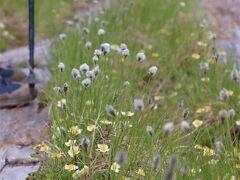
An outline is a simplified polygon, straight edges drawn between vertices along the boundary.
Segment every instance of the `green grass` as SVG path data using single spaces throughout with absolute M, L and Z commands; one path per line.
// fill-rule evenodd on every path
M 210 82 L 202 82 L 200 78 L 204 77 L 199 68 L 199 63 L 211 61 L 213 54 L 212 49 L 214 44 L 208 37 L 208 29 L 203 29 L 199 27 L 202 17 L 198 9 L 198 4 L 193 1 L 186 1 L 187 6 L 183 8 L 179 6 L 179 1 L 151 0 L 140 0 L 130 1 L 126 0 L 113 4 L 100 19 L 108 23 L 95 22 L 86 25 L 91 32 L 87 35 L 80 31 L 73 30 L 67 34 L 67 40 L 59 41 L 53 48 L 54 63 L 52 64 L 53 78 L 51 83 L 46 90 L 48 96 L 52 119 L 50 131 L 51 139 L 49 146 L 50 157 L 53 152 L 63 153 L 62 157 L 56 159 L 49 157 L 35 177 L 41 179 L 71 179 L 74 171 L 70 172 L 64 169 L 65 164 L 76 164 L 80 170 L 86 164 L 89 168 L 89 172 L 82 176 L 82 179 L 119 179 L 123 177 L 131 177 L 131 179 L 162 179 L 168 170 L 168 160 L 171 155 L 176 155 L 178 160 L 175 171 L 177 179 L 229 179 L 233 176 L 239 177 L 239 169 L 234 167 L 239 163 L 239 155 L 234 156 L 233 151 L 239 148 L 238 142 L 233 143 L 229 135 L 230 129 L 238 119 L 238 111 L 235 117 L 221 124 L 217 113 L 222 109 L 238 109 L 239 85 L 232 82 L 230 76 L 232 66 L 231 59 L 227 64 L 221 63 L 209 63 L 209 71 L 206 76 L 210 78 Z M 93 68 L 92 57 L 93 51 L 104 42 L 114 44 L 127 43 L 131 55 L 123 61 L 122 56 L 112 52 L 106 56 L 102 56 L 99 65 L 101 72 L 88 89 L 83 88 L 80 81 L 75 81 L 71 75 L 72 68 L 79 68 L 80 64 L 87 63 Z M 70 139 L 77 141 L 76 146 L 82 137 L 88 137 L 91 143 L 86 151 L 80 147 L 80 153 L 73 158 L 68 155 L 69 148 L 64 144 Z M 119 173 L 112 172 L 110 167 L 114 162 L 114 156 L 121 148 L 128 152 L 128 162 L 121 167 Z M 108 116 L 105 111 L 105 105 L 110 104 L 118 111 L 130 111 L 136 114 L 131 117 L 124 117 L 120 114 L 116 117 Z M 187 120 L 191 125 L 191 130 L 187 132 L 180 131 L 180 124 L 183 118 L 182 113 L 185 108 L 191 110 Z M 223 87 L 234 92 L 227 102 L 219 101 L 219 92 Z M 141 85 L 151 65 L 157 66 L 159 70 L 155 76 Z M 145 106 L 144 112 L 134 111 L 133 102 L 135 98 L 143 99 Z M 157 170 L 153 170 L 150 165 L 155 154 L 161 155 L 161 167 Z M 163 130 L 163 125 L 169 121 L 175 122 L 175 130 L 167 136 Z M 64 82 L 70 86 L 67 94 L 56 94 L 52 89 L 56 86 L 63 87 Z M 149 96 L 160 97 L 156 111 L 151 109 L 148 103 Z M 216 153 L 211 156 L 204 156 L 203 151 L 193 148 L 198 144 L 205 146 L 205 150 L 212 150 Z M 142 50 L 146 52 L 147 60 L 143 62 L 136 62 L 136 54 Z M 110 151 L 104 154 L 97 151 L 97 144 L 108 144 Z M 218 154 L 213 142 L 214 139 L 219 139 L 223 144 L 222 151 Z M 67 131 L 73 126 L 77 126 L 82 129 L 81 135 L 74 135 Z M 189 169 L 186 177 L 181 177 L 180 168 L 187 163 Z M 66 99 L 66 111 L 57 107 L 57 102 L 62 99 Z M 198 128 L 192 127 L 192 122 L 197 119 L 203 120 L 203 125 Z M 146 126 L 152 126 L 154 130 L 153 137 L 149 136 L 146 131 Z M 87 40 L 93 42 L 93 48 L 89 50 L 85 49 L 84 45 Z M 209 111 L 198 114 L 197 109 L 207 106 L 211 106 Z M 98 28 L 104 28 L 107 33 L 102 37 L 97 36 Z M 66 66 L 64 71 L 60 72 L 57 67 L 59 62 L 63 62 Z M 91 132 L 87 131 L 88 124 L 94 124 L 98 128 Z M 140 168 L 145 171 L 145 177 L 142 177 L 135 172 Z M 105 125 L 101 123 L 102 119 L 111 121 L 115 125 Z M 182 99 L 186 103 L 184 108 L 179 108 L 178 104 Z M 196 44 L 200 41 L 206 43 L 207 47 L 201 47 Z M 196 60 L 191 57 L 195 53 L 200 54 L 200 58 Z M 126 80 L 130 82 L 130 86 L 124 88 L 123 84 Z M 67 130 L 59 133 L 56 129 L 62 127 Z M 109 75 L 109 81 L 104 80 L 104 75 Z M 218 160 L 216 164 L 210 164 L 211 160 Z M 151 56 L 154 53 L 158 53 L 158 57 Z M 131 123 L 132 127 L 128 127 L 127 123 Z M 81 79 L 85 79 L 83 73 Z
M 24 0 L 10 1 L 12 0 L 0 0 L 0 14 L 1 22 L 5 24 L 5 28 L 0 30 L 0 52 L 10 48 L 22 45 L 26 45 L 28 40 L 27 36 L 28 18 L 28 1 Z M 63 32 L 66 28 L 64 24 L 63 25 L 63 20 L 67 19 L 71 19 L 73 15 L 73 4 L 72 0 L 47 0 L 41 1 L 35 0 L 35 19 L 36 39 L 38 40 L 51 37 Z M 3 36 L 4 31 L 8 32 L 9 36 Z

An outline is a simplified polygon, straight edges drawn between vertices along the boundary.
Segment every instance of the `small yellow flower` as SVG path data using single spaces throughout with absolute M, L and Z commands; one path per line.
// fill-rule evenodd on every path
M 201 126 L 202 126 L 203 122 L 204 121 L 201 121 L 197 119 L 198 120 L 195 120 L 192 122 L 193 126 L 197 128 Z
M 208 77 L 202 77 L 201 80 L 203 82 L 209 82 L 210 80 L 210 78 Z
M 72 157 L 77 156 L 75 155 L 79 154 L 80 150 L 79 152 L 79 147 L 77 146 L 71 146 L 69 151 L 68 152 L 69 156 Z
M 192 58 L 197 60 L 198 58 L 199 60 L 200 56 L 198 53 L 193 53 L 192 56 Z
M 152 53 L 151 56 L 153 58 L 158 58 L 159 56 L 159 54 L 157 53 Z
M 231 96 L 235 93 L 234 92 L 230 90 L 228 90 L 228 95 Z
M 65 145 L 68 147 L 73 146 L 76 142 L 76 140 L 70 140 L 67 142 L 65 142 Z
M 61 108 L 65 106 L 66 104 L 66 99 L 61 99 L 61 100 L 57 102 L 57 107 Z
M 111 170 L 115 172 L 115 173 L 119 173 L 120 165 L 115 162 L 111 165 Z
M 79 167 L 73 164 L 68 164 L 64 166 L 64 169 L 70 171 L 77 170 L 78 168 Z
M 120 46 L 116 44 L 112 44 L 111 47 L 112 50 L 117 50 L 119 47 Z
M 140 168 L 140 170 L 139 168 L 137 172 L 136 170 L 136 173 L 142 176 L 145 176 L 145 174 L 144 170 Z
M 50 151 L 50 147 L 46 144 L 43 142 L 40 144 L 38 144 L 34 146 L 34 149 L 38 150 L 42 152 L 46 152 L 46 153 Z
M 178 92 L 174 92 L 171 94 L 170 95 L 171 98 L 177 96 L 178 94 Z
M 202 108 L 198 108 L 196 111 L 197 114 L 204 113 L 206 113 L 210 111 L 211 110 L 210 106 L 206 106 Z
M 51 157 L 55 159 L 60 159 L 58 158 L 62 157 L 63 153 L 59 152 L 61 153 L 57 152 L 55 152 L 51 154 Z
M 94 104 L 94 102 L 90 100 L 88 100 L 88 102 L 87 100 L 85 104 L 88 106 L 90 106 Z
M 235 147 L 233 149 L 233 155 L 234 157 L 238 157 L 238 149 L 239 148 Z
M 197 143 L 194 147 L 195 149 L 202 150 L 204 147 L 202 145 L 198 144 Z
M 236 164 L 235 167 L 236 169 L 240 169 L 240 164 Z
M 96 130 L 96 126 L 92 124 L 90 124 L 87 126 L 87 130 L 90 132 L 92 132 L 95 128 Z
M 203 154 L 205 156 L 213 156 L 215 153 L 213 149 L 206 147 L 204 147 L 203 151 L 204 149 Z
M 81 130 L 78 126 L 74 126 L 70 128 L 69 128 L 68 132 L 73 133 L 71 134 L 77 135 L 81 134 L 82 130 L 82 128 Z
M 134 113 L 129 111 L 127 112 L 122 112 L 120 113 L 124 116 L 131 117 L 135 114 Z
M 98 145 L 98 149 L 97 150 L 103 153 L 105 153 L 109 151 L 108 145 L 104 144 L 98 144 L 97 147 Z
M 154 100 L 157 101 L 163 100 L 164 98 L 164 96 L 154 96 Z
M 203 41 L 199 41 L 198 40 L 197 45 L 201 47 L 206 47 L 207 45 L 208 44 L 201 42 Z

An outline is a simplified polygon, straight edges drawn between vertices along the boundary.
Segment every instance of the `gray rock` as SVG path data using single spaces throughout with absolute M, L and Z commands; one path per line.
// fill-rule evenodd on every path
M 7 166 L 1 171 L 0 176 L 0 180 L 25 180 L 28 176 L 29 173 L 32 173 L 38 170 L 39 168 L 39 164 L 31 166 Z

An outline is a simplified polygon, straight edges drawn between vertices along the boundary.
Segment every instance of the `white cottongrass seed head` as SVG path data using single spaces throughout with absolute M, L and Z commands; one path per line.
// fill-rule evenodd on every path
M 72 75 L 74 79 L 80 79 L 81 75 L 80 77 L 80 71 L 78 69 L 74 68 L 73 68 L 71 72 Z
M 113 107 L 112 105 L 106 105 L 106 108 L 105 109 L 107 114 L 110 116 L 116 117 L 117 116 L 117 112 Z
M 85 48 L 90 49 L 92 47 L 92 43 L 89 41 L 88 40 L 85 44 Z
M 163 130 L 165 134 L 169 134 L 173 132 L 174 130 L 174 123 L 172 122 L 168 122 L 164 124 L 163 129 Z
M 149 136 L 153 136 L 154 130 L 152 127 L 153 126 L 147 126 L 146 129 L 147 133 Z
M 58 65 L 58 69 L 62 72 L 64 71 L 65 67 L 64 63 L 60 62 Z
M 228 100 L 229 96 L 228 90 L 224 88 L 220 90 L 219 94 L 220 100 L 224 101 Z
M 84 88 L 88 88 L 89 87 L 91 83 L 91 79 L 87 78 L 85 79 L 84 79 L 81 83 Z
M 100 28 L 102 29 L 99 29 L 97 33 L 99 37 L 100 36 L 101 36 L 105 34 L 106 33 L 104 29 Z
M 59 39 L 61 40 L 65 40 L 67 36 L 65 33 L 63 33 L 59 35 Z
M 239 74 L 239 73 L 237 69 L 235 68 L 233 68 L 231 72 L 231 78 L 233 82 L 238 83 L 239 81 L 239 77 L 240 79 Z
M 79 69 L 80 71 L 81 72 L 85 74 L 89 71 L 90 68 L 89 67 L 85 62 L 84 64 L 80 65 Z
M 137 53 L 136 57 L 137 61 L 141 62 L 142 61 L 146 60 L 146 56 L 145 53 L 141 52 Z
M 183 120 L 180 125 L 182 131 L 188 131 L 190 128 L 190 124 L 185 120 Z
M 125 165 L 127 162 L 128 155 L 127 151 L 126 151 L 122 149 L 123 150 L 120 150 L 116 153 L 115 158 L 115 162 L 116 162 L 121 166 Z
M 110 52 L 111 46 L 109 43 L 104 43 L 102 44 L 101 45 L 101 50 L 105 56 L 107 54 Z
M 208 72 L 209 68 L 209 67 L 208 63 L 200 63 L 200 69 L 202 72 L 202 73 L 206 74 Z
M 156 155 L 153 157 L 152 163 L 152 167 L 155 171 L 156 170 L 160 168 L 160 155 Z
M 142 99 L 134 99 L 134 100 L 133 104 L 135 109 L 142 112 L 144 111 L 144 103 Z
M 233 118 L 235 117 L 236 113 L 234 109 L 229 109 L 231 110 L 228 110 L 227 114 L 228 112 L 228 118 L 232 119 Z
M 125 57 L 123 58 L 127 58 L 128 57 L 130 53 L 129 49 L 124 49 L 123 51 L 122 49 L 122 55 Z
M 152 66 L 148 69 L 148 73 L 152 76 L 155 76 L 158 70 L 157 66 Z

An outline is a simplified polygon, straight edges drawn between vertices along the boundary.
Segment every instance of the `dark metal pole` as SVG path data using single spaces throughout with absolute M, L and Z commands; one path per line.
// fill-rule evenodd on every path
M 30 75 L 33 75 L 34 63 L 34 38 L 35 34 L 34 29 L 34 0 L 29 0 L 29 61 L 30 71 Z

